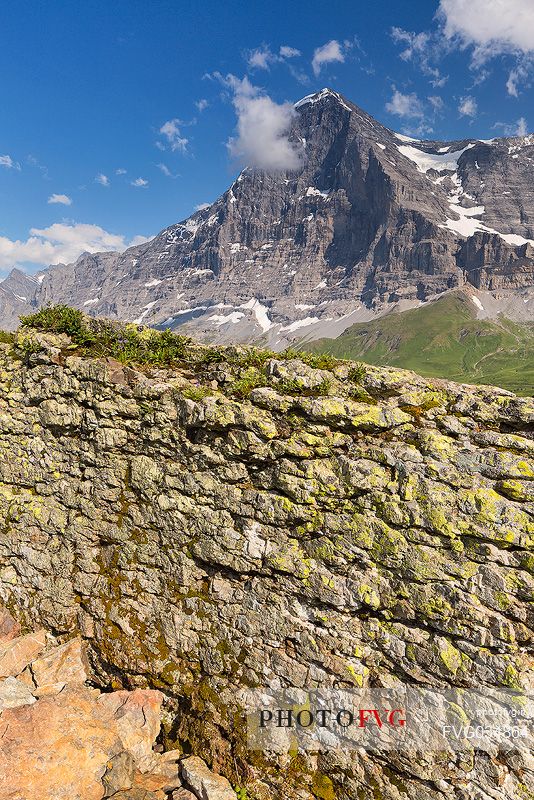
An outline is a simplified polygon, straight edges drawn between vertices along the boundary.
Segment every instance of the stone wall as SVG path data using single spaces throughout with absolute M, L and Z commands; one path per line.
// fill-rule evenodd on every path
M 363 379 L 348 361 L 322 371 L 296 361 L 270 360 L 262 368 L 266 384 L 238 400 L 235 389 L 244 372 L 229 362 L 214 363 L 202 389 L 192 371 L 136 371 L 117 362 L 76 357 L 66 337 L 38 336 L 39 346 L 25 347 L 0 344 L 0 597 L 29 627 L 39 623 L 60 639 L 79 633 L 89 646 L 95 680 L 111 688 L 153 687 L 170 697 L 166 745 L 191 749 L 232 781 L 247 786 L 247 797 L 376 799 L 529 798 L 529 773 L 520 757 L 455 756 L 449 758 L 357 755 L 290 756 L 277 762 L 245 750 L 243 725 L 235 708 L 236 689 L 245 686 L 289 685 L 307 687 L 391 686 L 400 681 L 433 685 L 528 687 L 532 664 L 532 554 L 533 402 L 496 389 L 425 380 L 409 372 L 369 367 Z

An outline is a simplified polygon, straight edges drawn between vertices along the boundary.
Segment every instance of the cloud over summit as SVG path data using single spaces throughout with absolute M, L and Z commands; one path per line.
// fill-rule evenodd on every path
M 259 88 L 255 86 L 245 77 L 241 80 L 230 74 L 225 78 L 217 74 L 218 79 L 222 81 L 233 93 L 232 101 L 237 115 L 237 135 L 231 138 L 227 144 L 230 154 L 242 164 L 268 171 L 284 171 L 298 168 L 301 162 L 301 156 L 295 144 L 289 140 L 288 133 L 296 113 L 291 103 L 277 104 Z

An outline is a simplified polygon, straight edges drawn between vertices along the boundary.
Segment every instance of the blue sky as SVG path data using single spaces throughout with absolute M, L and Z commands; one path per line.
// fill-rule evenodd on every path
M 0 8 L 1 115 L 0 120 L 0 275 L 16 262 L 33 271 L 40 264 L 75 258 L 83 249 L 116 249 L 188 216 L 200 204 L 212 201 L 229 185 L 244 160 L 257 157 L 235 126 L 248 115 L 248 135 L 268 149 L 269 138 L 256 137 L 248 100 L 262 98 L 264 116 L 271 114 L 278 134 L 289 113 L 283 104 L 330 85 L 391 128 L 422 138 L 453 139 L 523 133 L 534 129 L 533 89 L 534 25 L 530 0 L 421 0 L 395 4 L 388 0 L 330 0 L 273 0 L 267 3 L 203 0 L 202 4 L 162 0 L 17 1 Z

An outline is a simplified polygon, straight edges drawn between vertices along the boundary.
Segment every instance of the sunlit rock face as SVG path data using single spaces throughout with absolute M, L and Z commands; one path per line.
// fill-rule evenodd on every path
M 272 173 L 246 168 L 215 204 L 164 230 L 149 242 L 119 253 L 83 254 L 75 264 L 55 266 L 30 279 L 15 270 L 0 286 L 0 324 L 15 328 L 17 315 L 46 302 L 65 302 L 89 313 L 155 325 L 185 327 L 210 340 L 224 342 L 263 339 L 279 349 L 294 337 L 336 335 L 349 325 L 385 312 L 400 303 L 403 309 L 426 301 L 429 297 L 467 284 L 493 293 L 496 301 L 507 301 L 534 284 L 534 190 L 531 179 L 534 155 L 534 137 L 448 142 L 420 142 L 392 132 L 335 92 L 325 90 L 297 102 L 289 137 L 299 153 L 301 166 L 293 171 Z M 522 298 L 517 299 L 517 315 L 534 317 L 534 303 L 525 311 Z
M 435 753 L 374 755 L 370 752 L 276 758 L 247 751 L 237 691 L 254 686 L 334 687 L 391 686 L 401 681 L 423 686 L 502 687 L 532 686 L 532 501 L 534 408 L 532 402 L 499 389 L 424 379 L 405 371 L 324 360 L 313 364 L 250 354 L 237 348 L 199 350 L 197 367 L 138 371 L 115 362 L 77 357 L 67 338 L 33 334 L 39 346 L 0 344 L 0 597 L 30 630 L 39 625 L 62 640 L 79 635 L 88 649 L 92 680 L 102 687 L 160 690 L 175 704 L 165 726 L 166 746 L 203 757 L 213 769 L 257 797 L 444 800 L 523 797 L 533 790 L 525 754 L 501 753 L 497 759 L 476 751 L 439 758 Z M 13 651 L 18 631 L 0 618 L 9 640 L 0 650 L 25 662 L 39 657 L 40 641 L 26 640 L 24 651 Z M 49 687 L 62 682 L 51 664 L 41 663 L 37 672 Z

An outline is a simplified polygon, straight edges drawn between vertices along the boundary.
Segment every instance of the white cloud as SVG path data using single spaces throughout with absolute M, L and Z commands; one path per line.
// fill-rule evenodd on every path
M 44 165 L 40 164 L 39 162 L 33 155 L 29 154 L 26 159 L 27 163 L 33 167 L 35 167 L 40 170 L 44 179 L 48 179 L 49 175 L 48 174 L 48 168 Z
M 99 183 L 101 185 L 106 187 L 110 185 L 110 179 L 105 174 L 101 173 L 99 173 L 95 178 L 95 182 Z
M 450 39 L 458 38 L 464 47 L 474 47 L 474 61 L 480 63 L 500 53 L 519 52 L 525 54 L 534 51 L 534 17 L 532 0 L 441 0 L 438 13 L 443 22 L 445 35 Z
M 164 123 L 161 127 L 159 132 L 166 137 L 168 143 L 172 151 L 176 151 L 178 150 L 185 153 L 189 142 L 187 138 L 183 137 L 180 130 L 180 126 L 183 124 L 180 120 L 175 118 Z
M 284 59 L 290 58 L 297 57 L 301 55 L 301 51 L 295 48 L 288 46 L 281 46 L 279 53 L 280 57 Z
M 210 207 L 211 204 L 209 203 L 200 203 L 195 206 L 194 209 L 195 212 L 199 211 L 204 210 Z
M 432 62 L 439 58 L 441 54 L 441 39 L 432 33 L 425 32 L 417 33 L 404 30 L 398 27 L 392 27 L 391 36 L 394 42 L 404 47 L 400 55 L 401 59 L 419 64 L 422 73 L 430 79 L 430 83 L 436 88 L 442 88 L 448 80 L 448 76 L 442 76 L 439 70 Z
M 138 178 L 132 181 L 131 180 L 131 185 L 135 187 L 143 187 L 143 188 L 148 186 L 148 181 L 141 177 L 138 177 Z
M 528 133 L 528 127 L 526 119 L 522 116 L 517 123 L 516 135 L 520 137 L 525 137 Z
M 127 170 L 123 168 L 118 168 L 115 170 L 115 174 L 118 176 L 127 174 Z
M 461 116 L 467 116 L 473 118 L 477 117 L 478 109 L 478 105 L 476 99 L 471 96 L 468 96 L 461 98 L 458 108 L 458 110 Z
M 405 45 L 405 49 L 401 52 L 400 57 L 407 61 L 413 59 L 415 55 L 426 54 L 431 40 L 431 35 L 426 32 L 416 33 L 404 30 L 398 27 L 393 27 L 391 31 L 391 35 L 394 41 L 400 44 Z
M 472 66 L 480 71 L 485 63 L 496 57 L 506 55 L 515 57 L 516 66 L 510 70 L 506 86 L 508 92 L 511 96 L 518 97 L 520 84 L 530 86 L 530 78 L 534 69 L 534 17 L 532 0 L 441 0 L 438 15 L 443 27 L 443 31 L 450 45 L 472 49 Z
M 391 99 L 386 105 L 386 110 L 390 113 L 401 117 L 410 118 L 422 118 L 424 115 L 423 107 L 421 102 L 415 93 L 403 94 L 395 88 Z
M 158 163 L 157 166 L 164 175 L 168 177 L 172 177 L 172 174 L 169 168 L 163 163 Z
M 528 133 L 528 125 L 527 121 L 523 116 L 514 123 L 505 123 L 499 122 L 492 126 L 496 129 L 501 129 L 504 136 L 513 137 L 525 137 Z
M 489 74 L 485 65 L 492 59 L 503 56 L 512 57 L 515 63 L 510 69 L 506 85 L 509 95 L 518 97 L 520 86 L 530 86 L 534 67 L 534 9 L 532 0 L 440 0 L 436 18 L 438 22 L 438 28 L 429 32 L 414 33 L 397 27 L 393 28 L 391 34 L 394 41 L 402 46 L 401 58 L 419 64 L 423 73 L 432 78 L 434 87 L 441 87 L 446 81 L 440 74 L 434 63 L 447 54 L 458 49 L 471 51 L 471 67 L 476 71 L 475 84 L 482 82 Z
M 72 205 L 72 199 L 68 196 L 64 194 L 59 194 L 53 193 L 48 199 L 48 204 L 60 204 L 68 206 Z
M 8 169 L 15 169 L 20 171 L 21 168 L 19 163 L 13 161 L 10 155 L 0 155 L 0 167 L 4 167 Z
M 224 78 L 216 72 L 216 77 L 233 91 L 233 102 L 237 115 L 237 137 L 231 138 L 228 143 L 229 152 L 243 164 L 268 171 L 275 171 L 296 169 L 302 162 L 295 144 L 289 141 L 288 133 L 295 114 L 294 106 L 290 103 L 278 104 L 256 87 L 251 84 L 247 77 L 240 80 L 231 74 Z
M 525 58 L 520 60 L 515 67 L 510 71 L 506 85 L 507 90 L 509 95 L 517 98 L 519 95 L 519 88 L 522 83 L 527 88 L 531 85 L 530 76 L 532 71 L 533 63 L 532 59 Z
M 445 105 L 443 99 L 439 96 L 433 95 L 435 96 L 428 96 L 428 100 L 436 113 L 440 112 L 444 109 Z
M 247 61 L 249 68 L 254 69 L 268 69 L 271 63 L 276 62 L 276 57 L 272 52 L 269 47 L 266 46 L 258 48 L 249 53 Z
M 180 176 L 177 174 L 173 174 L 171 170 L 168 168 L 166 164 L 162 163 L 159 163 L 156 165 L 161 172 L 166 176 L 172 178 L 176 178 Z
M 147 237 L 137 236 L 128 242 L 124 236 L 113 234 L 96 225 L 80 223 L 56 223 L 45 229 L 32 228 L 27 240 L 12 240 L 6 237 L 0 237 L 0 269 L 9 268 L 17 264 L 31 263 L 42 266 L 50 264 L 69 263 L 77 259 L 83 252 L 122 251 L 128 247 L 148 241 Z
M 312 61 L 312 67 L 313 71 L 316 76 L 320 74 L 322 67 L 326 64 L 334 62 L 345 62 L 345 55 L 343 51 L 343 46 L 336 40 L 331 40 L 324 45 L 315 49 Z
M 196 106 L 198 111 L 201 112 L 206 109 L 209 105 L 208 101 L 204 98 L 197 100 L 195 104 Z
M 507 81 L 506 86 L 508 92 L 511 96 L 518 97 L 519 92 L 518 89 L 518 80 L 519 76 L 517 70 L 511 70 Z
M 248 52 L 247 63 L 250 69 L 269 69 L 272 64 L 284 62 L 288 59 L 300 56 L 301 52 L 297 49 L 289 46 L 281 46 L 278 54 L 274 53 L 267 44 Z

